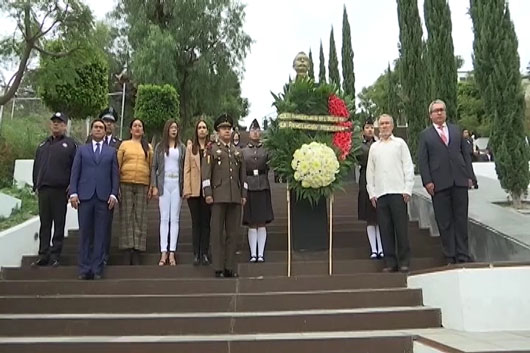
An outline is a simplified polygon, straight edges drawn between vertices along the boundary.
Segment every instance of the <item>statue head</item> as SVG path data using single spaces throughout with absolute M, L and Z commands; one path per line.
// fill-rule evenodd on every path
M 297 74 L 297 78 L 302 77 L 307 77 L 310 63 L 310 60 L 308 56 L 303 52 L 299 52 L 296 56 L 293 62 L 293 67 Z

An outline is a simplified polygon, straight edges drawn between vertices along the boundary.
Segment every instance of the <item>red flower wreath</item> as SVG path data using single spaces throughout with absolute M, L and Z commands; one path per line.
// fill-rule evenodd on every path
M 352 121 L 347 121 L 345 122 L 337 123 L 336 126 L 342 126 L 350 128 L 347 131 L 337 132 L 333 134 L 333 143 L 340 151 L 339 160 L 345 160 L 350 152 L 352 145 L 352 134 L 351 130 L 352 126 Z M 335 95 L 331 95 L 328 100 L 328 111 L 330 115 L 349 118 L 350 114 L 346 105 L 344 101 Z

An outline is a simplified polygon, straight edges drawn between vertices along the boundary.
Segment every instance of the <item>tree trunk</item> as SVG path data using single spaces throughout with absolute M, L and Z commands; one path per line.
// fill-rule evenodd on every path
M 521 194 L 519 194 L 511 193 L 512 201 L 512 206 L 516 209 L 522 209 L 523 207 Z

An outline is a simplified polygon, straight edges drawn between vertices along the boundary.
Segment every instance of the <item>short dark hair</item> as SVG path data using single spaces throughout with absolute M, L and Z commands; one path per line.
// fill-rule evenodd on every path
M 91 123 L 90 127 L 91 131 L 93 127 L 96 122 L 101 122 L 103 124 L 105 132 L 107 130 L 107 126 L 106 125 L 102 119 L 96 118 L 98 119 L 94 119 Z

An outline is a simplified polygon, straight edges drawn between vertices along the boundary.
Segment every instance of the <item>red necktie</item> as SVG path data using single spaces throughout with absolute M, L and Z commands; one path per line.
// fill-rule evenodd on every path
M 440 131 L 440 136 L 442 140 L 446 146 L 448 145 L 448 141 L 447 137 L 444 132 L 443 127 L 444 126 L 438 126 L 438 128 Z

